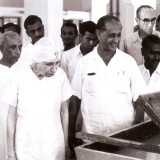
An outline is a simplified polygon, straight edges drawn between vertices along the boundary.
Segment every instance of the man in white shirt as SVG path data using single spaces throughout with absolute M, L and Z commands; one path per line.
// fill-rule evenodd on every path
M 148 88 L 148 92 L 155 92 L 160 91 L 160 63 L 159 65 L 160 59 L 160 38 L 158 36 L 154 35 L 150 35 L 146 37 L 145 37 L 142 42 L 142 46 L 141 51 L 144 58 L 144 64 L 140 65 L 139 67 L 143 76 L 144 79 Z
M 99 40 L 99 45 L 95 47 L 93 51 L 89 53 L 85 56 L 80 59 L 76 67 L 75 73 L 72 82 L 72 87 L 74 91 L 74 96 L 72 96 L 70 100 L 69 111 L 69 145 L 72 150 L 77 144 L 75 137 L 75 123 L 78 111 L 81 106 L 81 110 L 83 119 L 83 126 L 82 130 L 85 132 L 106 136 L 112 133 L 123 129 L 130 126 L 134 123 L 138 123 L 142 120 L 138 118 L 141 114 L 141 108 L 135 103 L 137 99 L 140 94 L 145 92 L 145 85 L 142 76 L 138 67 L 134 59 L 129 55 L 117 49 L 118 45 L 120 41 L 121 37 L 122 26 L 119 20 L 115 16 L 107 15 L 102 17 L 98 20 L 96 33 Z M 133 103 L 136 105 L 134 109 Z M 135 113 L 135 108 L 136 110 L 136 116 Z
M 94 22 L 90 21 L 86 21 L 81 24 L 79 29 L 80 33 L 80 39 L 81 43 L 73 48 L 63 53 L 62 59 L 61 62 L 61 67 L 63 68 L 67 75 L 71 83 L 73 77 L 76 66 L 79 59 L 93 50 L 93 48 L 97 45 L 98 41 L 96 34 L 96 24 Z
M 41 18 L 35 15 L 30 15 L 25 19 L 24 23 L 24 27 L 26 30 L 27 35 L 31 38 L 31 43 L 34 44 L 41 38 L 44 37 L 44 26 L 42 22 Z
M 29 63 L 29 62 L 32 58 L 32 52 L 33 46 L 37 41 L 43 37 L 44 37 L 44 26 L 42 22 L 41 18 L 35 15 L 30 15 L 25 19 L 24 23 L 24 27 L 26 30 L 26 34 L 31 38 L 31 42 L 26 42 L 23 46 L 21 55 L 19 60 L 22 61 L 22 65 L 24 63 Z
M 0 159 L 5 160 L 7 160 L 7 139 L 6 137 L 7 133 L 6 128 L 6 124 L 8 112 L 9 105 L 3 101 L 2 100 L 2 96 L 7 85 L 8 85 L 10 78 L 10 69 L 17 61 L 20 55 L 22 44 L 21 40 L 18 34 L 12 31 L 7 31 L 0 36 L 0 49 L 3 55 L 2 59 L 0 61 L 0 75 L 1 79 L 0 84 Z
M 148 35 L 150 36 L 146 36 L 142 41 L 142 47 L 141 49 L 142 55 L 144 58 L 144 64 L 140 65 L 139 67 L 143 77 L 147 86 L 147 92 L 150 93 L 156 92 L 160 92 L 160 56 L 160 39 L 158 36 L 154 35 Z M 160 159 L 160 155 L 155 153 L 147 153 L 147 159 Z M 146 114 L 145 113 L 144 120 L 146 120 L 150 119 L 148 115 Z
M 136 61 L 138 65 L 140 65 L 144 63 L 143 57 L 141 53 L 141 46 L 142 40 L 145 36 L 150 35 L 152 34 L 157 35 L 160 37 L 160 32 L 153 30 L 154 26 L 156 22 L 156 13 L 154 9 L 151 6 L 147 5 L 143 5 L 139 7 L 136 12 L 136 21 L 139 27 L 138 31 L 131 33 L 125 37 L 123 45 L 123 51 L 132 56 Z
M 142 55 L 144 58 L 144 64 L 140 65 L 139 67 L 145 82 L 147 86 L 147 92 L 150 93 L 155 92 L 159 92 L 160 90 L 160 55 L 160 38 L 158 36 L 154 35 L 148 35 L 150 36 L 146 36 L 142 41 L 142 47 L 141 49 Z M 146 120 L 150 119 L 149 118 L 146 113 L 144 119 Z
M 71 49 L 76 46 L 76 41 L 75 43 L 77 36 L 78 38 L 78 32 L 76 24 L 75 24 L 71 22 L 67 22 L 63 24 L 61 28 L 61 37 L 63 44 L 63 52 Z

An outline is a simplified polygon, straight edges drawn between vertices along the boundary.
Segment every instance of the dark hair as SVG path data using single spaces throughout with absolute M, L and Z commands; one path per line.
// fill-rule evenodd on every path
M 78 34 L 77 25 L 72 22 L 67 22 L 63 24 L 61 28 L 61 30 L 62 32 L 62 28 L 65 27 L 73 27 L 76 37 Z
M 37 22 L 38 20 L 42 25 L 42 21 L 41 18 L 35 15 L 30 15 L 25 19 L 24 23 L 24 27 L 27 31 L 27 26 L 31 25 Z
M 160 20 L 160 16 L 159 14 L 156 20 L 157 21 L 159 22 Z
M 95 33 L 96 29 L 97 29 L 96 24 L 92 21 L 86 21 L 82 23 L 81 23 L 79 27 L 79 31 L 82 36 L 84 35 L 86 31 L 90 32 L 91 33 Z
M 110 15 L 107 15 L 103 16 L 98 20 L 97 25 L 97 29 L 99 29 L 101 31 L 107 30 L 105 29 L 105 25 L 108 21 L 108 23 L 113 23 L 117 22 L 121 24 L 119 19 L 117 17 Z
M 151 6 L 147 5 L 141 5 L 136 11 L 136 17 L 139 18 L 139 15 L 142 9 L 145 8 L 151 9 L 155 11 Z
M 2 29 L 1 32 L 4 33 L 5 31 L 5 29 L 12 27 L 14 27 L 17 34 L 18 33 L 20 36 L 21 30 L 20 26 L 13 23 L 7 23 L 3 25 L 1 29 Z
M 150 46 L 154 43 L 159 44 L 160 46 L 160 37 L 159 37 L 156 35 L 150 35 L 146 36 L 144 39 L 143 37 L 142 44 L 142 49 L 148 50 L 146 49 L 150 48 Z

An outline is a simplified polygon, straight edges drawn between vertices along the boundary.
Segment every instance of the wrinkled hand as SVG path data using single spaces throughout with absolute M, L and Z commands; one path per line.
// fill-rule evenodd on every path
M 134 120 L 132 125 L 135 125 L 143 122 L 142 118 L 141 120 L 135 120 L 137 119 Z

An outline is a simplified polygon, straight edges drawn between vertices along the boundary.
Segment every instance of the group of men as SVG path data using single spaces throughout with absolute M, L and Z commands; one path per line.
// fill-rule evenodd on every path
M 138 31 L 135 32 L 126 36 L 124 40 L 123 47 L 124 52 L 127 53 L 133 57 L 136 61 L 138 65 L 140 65 L 144 63 L 144 61 L 143 57 L 141 53 L 141 47 L 142 39 L 146 36 L 152 34 L 159 36 L 160 36 L 160 32 L 153 30 L 153 28 L 156 22 L 156 13 L 154 9 L 150 6 L 146 5 L 139 7 L 136 12 L 136 21 L 139 27 Z
M 57 50 L 55 46 L 44 34 L 44 27 L 41 19 L 34 15 L 28 16 L 24 23 L 27 35 L 31 38 L 31 42 L 27 42 L 23 47 L 21 52 L 22 44 L 20 38 L 15 32 L 9 31 L 1 35 L 0 40 L 0 49 L 3 56 L 0 61 L 1 73 L 4 80 L 0 89 L 0 115 L 0 125 L 4 128 L 0 134 L 0 159 L 5 160 L 8 156 L 8 160 L 34 160 L 38 159 L 49 160 L 60 160 L 65 159 L 65 147 L 69 146 L 70 150 L 74 152 L 74 148 L 79 144 L 75 136 L 76 131 L 81 129 L 85 132 L 106 136 L 120 130 L 141 122 L 144 120 L 144 113 L 137 101 L 139 95 L 151 92 L 159 91 L 160 71 L 159 72 L 160 52 L 160 33 L 152 30 L 156 20 L 155 10 L 151 7 L 147 5 L 138 7 L 136 20 L 139 27 L 138 31 L 130 34 L 124 40 L 124 48 L 125 53 L 118 48 L 121 39 L 122 25 L 118 18 L 110 15 L 106 15 L 100 18 L 96 24 L 91 21 L 83 22 L 79 27 L 79 45 L 76 44 L 78 33 L 76 25 L 72 23 L 67 23 L 62 26 L 61 31 L 61 37 L 64 43 L 64 47 L 62 55 L 57 54 Z M 82 126 L 77 127 L 77 123 Z
M 65 156 L 65 146 L 68 133 L 68 115 L 67 100 L 72 94 L 71 86 L 63 70 L 59 66 L 59 62 L 60 60 L 55 47 L 51 41 L 46 37 L 44 37 L 44 28 L 41 20 L 38 16 L 31 15 L 26 20 L 24 24 L 28 36 L 31 37 L 31 42 L 24 45 L 21 52 L 22 43 L 18 34 L 12 31 L 5 32 L 0 38 L 0 48 L 3 56 L 0 62 L 2 67 L 1 76 L 5 80 L 1 87 L 1 98 L 0 121 L 0 127 L 2 127 L 0 138 L 0 159 L 4 160 L 9 159 L 7 160 L 44 159 L 57 159 L 62 160 Z

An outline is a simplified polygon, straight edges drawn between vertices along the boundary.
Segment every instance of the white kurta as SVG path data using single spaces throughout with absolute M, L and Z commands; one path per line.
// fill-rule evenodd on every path
M 133 122 L 134 118 L 134 108 L 132 102 L 137 100 L 139 94 L 145 92 L 145 85 L 143 79 L 136 63 L 132 57 L 124 53 L 117 49 L 116 53 L 107 66 L 105 64 L 97 53 L 97 47 L 92 52 L 80 59 L 77 65 L 74 76 L 72 82 L 72 87 L 74 91 L 74 95 L 82 99 L 81 108 L 83 119 L 83 130 L 87 132 L 102 135 L 107 135 L 125 128 L 131 126 Z
M 24 70 L 18 75 L 15 78 L 6 91 L 3 99 L 13 106 L 17 106 L 17 111 L 18 117 L 17 115 L 16 136 L 16 153 L 19 160 L 64 160 L 64 152 L 65 147 L 64 136 L 62 127 L 60 114 L 61 108 L 61 103 L 66 100 L 71 96 L 72 92 L 71 87 L 67 78 L 63 70 L 59 67 L 55 74 L 55 75 L 49 78 L 45 77 L 41 80 L 39 80 L 29 67 L 28 69 Z
M 6 124 L 8 112 L 8 108 L 10 106 L 6 103 L 2 101 L 2 96 L 7 84 L 8 84 L 9 78 L 10 76 L 9 72 L 9 68 L 3 65 L 0 65 L 0 78 L 1 76 L 0 85 L 0 160 L 6 160 L 7 158 L 7 148 L 6 131 Z
M 83 56 L 80 50 L 80 45 L 76 46 L 73 48 L 69 50 L 64 52 L 62 57 L 61 64 L 62 69 L 65 71 L 70 82 L 71 82 L 75 71 L 76 66 L 80 58 L 83 57 Z

